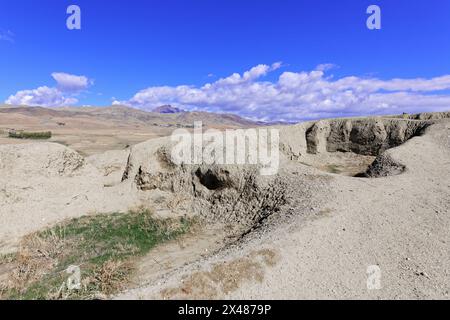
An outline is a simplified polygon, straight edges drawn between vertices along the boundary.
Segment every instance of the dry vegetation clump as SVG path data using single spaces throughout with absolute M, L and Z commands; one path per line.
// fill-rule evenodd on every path
M 218 299 L 237 290 L 244 282 L 263 282 L 266 269 L 273 267 L 278 263 L 279 259 L 278 253 L 270 249 L 263 249 L 252 253 L 247 256 L 230 261 L 214 264 L 210 270 L 196 272 L 183 279 L 182 283 L 179 287 L 163 289 L 160 293 L 163 299 Z
M 64 252 L 64 237 L 57 236 L 53 229 L 47 237 L 43 238 L 35 234 L 30 235 L 24 238 L 22 242 L 19 250 L 14 260 L 16 267 L 10 277 L 10 286 L 17 288 L 21 288 L 32 282 L 39 280 L 44 275 L 52 270 L 58 263 Z
M 52 136 L 52 132 L 48 131 L 44 132 L 37 132 L 17 131 L 10 131 L 8 135 L 10 137 L 8 138 L 23 139 L 43 140 L 45 140 L 50 139 Z

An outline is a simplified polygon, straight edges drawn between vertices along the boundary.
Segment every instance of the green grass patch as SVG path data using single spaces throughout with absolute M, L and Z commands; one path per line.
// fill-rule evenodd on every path
M 48 131 L 44 132 L 37 132 L 17 131 L 10 131 L 9 134 L 9 138 L 20 139 L 27 139 L 42 140 L 46 140 L 51 138 L 52 136 L 52 132 Z
M 0 265 L 4 264 L 11 263 L 14 261 L 15 255 L 14 253 L 11 253 L 7 254 L 0 254 Z
M 186 218 L 161 220 L 153 217 L 150 211 L 144 210 L 137 212 L 95 215 L 72 220 L 26 238 L 21 253 L 17 255 L 17 285 L 4 292 L 3 296 L 8 299 L 38 300 L 43 299 L 91 299 L 100 294 L 112 294 L 124 288 L 132 273 L 136 259 L 143 256 L 156 246 L 167 241 L 172 240 L 186 233 L 193 222 Z M 68 290 L 67 281 L 70 275 L 66 270 L 71 266 L 77 266 L 81 272 L 81 288 L 76 290 Z M 28 271 L 29 275 L 23 274 L 24 270 Z

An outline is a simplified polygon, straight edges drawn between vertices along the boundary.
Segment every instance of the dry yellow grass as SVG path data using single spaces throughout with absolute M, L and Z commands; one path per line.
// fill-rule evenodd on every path
M 275 266 L 279 258 L 276 252 L 268 249 L 264 249 L 252 253 L 247 256 L 223 263 L 217 263 L 212 267 L 211 271 L 204 271 L 196 272 L 183 280 L 182 284 L 178 287 L 165 289 L 160 292 L 163 299 L 216 299 L 235 291 L 245 282 L 261 282 L 263 281 L 266 268 Z

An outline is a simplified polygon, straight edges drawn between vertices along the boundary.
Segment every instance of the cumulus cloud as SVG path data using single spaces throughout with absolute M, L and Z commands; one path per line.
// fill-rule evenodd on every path
M 40 106 L 61 106 L 74 104 L 78 102 L 77 98 L 69 97 L 65 97 L 62 92 L 55 88 L 51 88 L 44 86 L 36 89 L 30 90 L 23 90 L 18 92 L 14 95 L 9 97 L 5 103 L 15 105 Z
M 167 103 L 186 110 L 197 110 L 236 113 L 249 118 L 269 121 L 278 120 L 291 121 L 327 117 L 410 112 L 437 111 L 450 109 L 450 94 L 441 91 L 450 90 L 450 75 L 432 78 L 398 79 L 383 80 L 376 78 L 366 78 L 351 76 L 338 79 L 326 75 L 326 71 L 336 66 L 329 64 L 319 65 L 315 70 L 298 72 L 288 71 L 281 73 L 276 81 L 264 81 L 263 77 L 281 67 L 281 62 L 270 65 L 259 65 L 241 74 L 237 73 L 199 87 L 186 85 L 151 87 L 138 92 L 129 100 L 115 102 L 143 109 L 151 109 Z
M 57 83 L 56 87 L 52 87 L 42 86 L 36 89 L 18 91 L 16 94 L 10 96 L 5 102 L 6 104 L 17 105 L 51 107 L 64 106 L 76 104 L 78 100 L 76 97 L 80 92 L 88 88 L 93 82 L 84 76 L 78 76 L 65 73 L 58 73 L 56 72 L 51 75 Z
M 86 77 L 84 76 L 78 76 L 60 72 L 54 72 L 56 73 L 52 73 L 52 76 L 57 83 L 57 87 L 62 91 L 64 92 L 73 91 L 79 91 L 87 89 L 90 84 L 93 82 Z

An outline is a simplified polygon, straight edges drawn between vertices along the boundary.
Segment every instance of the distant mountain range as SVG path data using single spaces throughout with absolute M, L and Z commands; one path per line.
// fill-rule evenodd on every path
M 232 114 L 222 114 L 214 113 L 198 112 L 196 113 L 207 114 L 215 114 L 219 116 L 221 116 L 229 120 L 232 119 L 237 122 L 246 122 L 246 123 L 250 121 L 253 125 L 281 125 L 294 124 L 289 122 L 277 121 L 270 122 L 254 121 L 248 120 L 239 116 Z M 152 112 L 156 113 L 165 114 L 190 113 L 188 111 L 169 105 L 164 105 L 159 107 L 152 110 Z
M 88 119 L 112 122 L 122 125 L 126 124 L 135 126 L 184 127 L 192 127 L 195 122 L 202 121 L 204 126 L 216 128 L 234 128 L 251 127 L 283 123 L 267 123 L 249 120 L 234 114 L 225 114 L 205 112 L 190 112 L 168 105 L 161 106 L 149 112 L 125 106 L 117 105 L 106 107 L 67 107 L 51 108 L 20 106 L 0 105 L 0 114 L 7 114 L 11 115 L 15 114 L 27 117 L 47 119 L 52 118 L 57 119 L 61 122 L 68 121 L 75 118 L 79 120 L 88 120 Z
M 152 112 L 163 114 L 173 114 L 186 112 L 186 111 L 172 106 L 170 105 L 164 105 L 154 109 Z

